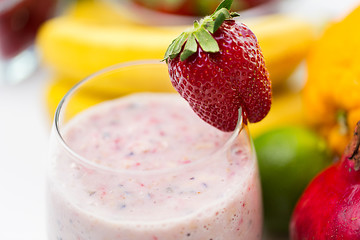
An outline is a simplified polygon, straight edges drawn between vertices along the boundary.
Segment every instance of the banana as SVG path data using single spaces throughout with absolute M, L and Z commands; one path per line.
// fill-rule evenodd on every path
M 74 19 L 81 20 L 92 24 L 105 25 L 111 25 L 126 24 L 135 25 L 136 16 L 132 12 L 128 11 L 120 6 L 118 7 L 113 7 L 103 1 L 95 0 L 82 0 L 72 4 L 69 8 L 65 10 L 64 15 L 65 15 Z
M 114 9 L 110 6 L 98 1 L 83 1 L 83 5 L 76 5 L 63 16 L 52 19 L 43 25 L 38 34 L 36 44 L 43 63 L 57 73 L 69 79 L 79 80 L 105 67 L 118 63 L 143 59 L 162 59 L 167 47 L 175 37 L 179 35 L 187 26 L 155 26 L 137 24 L 127 12 L 120 9 Z M 265 58 L 267 67 L 274 87 L 281 84 L 293 71 L 306 54 L 310 47 L 314 37 L 312 25 L 302 20 L 283 15 L 271 15 L 249 19 L 241 19 L 245 24 L 249 25 L 257 36 Z
M 305 118 L 304 109 L 301 92 L 286 91 L 280 94 L 274 94 L 271 108 L 267 116 L 261 121 L 257 123 L 249 124 L 249 130 L 253 138 L 254 137 L 258 136 L 262 133 L 270 129 L 281 126 L 288 125 L 300 125 L 307 126 L 306 120 Z
M 159 92 L 176 93 L 175 89 L 172 85 L 169 76 L 166 64 L 162 64 L 157 61 L 145 61 L 152 64 L 143 64 L 140 60 L 139 64 L 130 65 L 126 63 L 120 64 L 116 68 L 112 67 L 110 71 L 105 74 L 94 75 L 86 81 L 81 84 L 81 88 L 79 88 L 71 94 L 70 100 L 67 105 L 67 116 L 72 116 L 94 104 L 107 100 L 113 99 L 136 92 Z M 46 91 L 47 104 L 51 115 L 53 115 L 57 106 L 62 98 L 72 87 L 75 80 L 62 75 L 55 75 L 55 77 L 49 82 Z
M 47 105 L 47 110 L 49 114 L 50 118 L 53 118 L 57 107 L 60 101 L 65 95 L 73 86 L 72 81 L 61 76 L 54 76 L 48 83 L 46 87 L 45 101 Z M 74 116 L 82 110 L 86 108 L 106 100 L 103 95 L 91 94 L 91 92 L 85 93 L 83 92 L 74 96 L 73 96 L 70 104 L 68 104 L 67 109 L 66 116 Z
M 262 17 L 246 19 L 242 21 L 249 26 L 258 38 L 259 44 L 262 50 L 272 83 L 273 87 L 279 87 L 294 71 L 306 56 L 315 40 L 316 33 L 315 28 L 311 23 L 295 17 L 279 14 L 275 14 Z
M 123 62 L 146 59 L 161 59 L 166 51 L 166 47 L 178 34 L 184 28 L 178 30 L 153 27 L 135 26 L 137 27 L 126 25 L 122 26 L 106 25 L 94 25 L 64 16 L 53 20 L 44 25 L 38 36 L 37 45 L 44 63 L 58 72 L 70 77 L 80 79 L 92 73 L 108 66 Z

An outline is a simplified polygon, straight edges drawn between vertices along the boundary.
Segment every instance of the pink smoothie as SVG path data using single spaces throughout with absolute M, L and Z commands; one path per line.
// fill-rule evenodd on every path
M 68 148 L 58 143 L 53 145 L 58 146 L 52 151 L 48 190 L 49 202 L 49 240 L 191 240 L 261 240 L 262 214 L 260 189 L 256 161 L 251 153 L 251 144 L 247 138 L 219 131 L 201 120 L 177 94 L 135 94 L 124 98 L 103 103 L 86 110 L 71 120 L 61 131 L 66 145 L 74 152 L 70 153 Z

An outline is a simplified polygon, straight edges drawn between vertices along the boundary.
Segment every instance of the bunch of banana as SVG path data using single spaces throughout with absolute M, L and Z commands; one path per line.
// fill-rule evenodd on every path
M 137 24 L 128 13 L 124 12 L 119 8 L 114 9 L 109 5 L 101 1 L 80 1 L 64 15 L 53 19 L 44 24 L 40 30 L 37 37 L 37 47 L 44 64 L 53 69 L 55 73 L 60 74 L 68 78 L 77 81 L 101 69 L 118 63 L 136 60 L 151 59 L 162 59 L 167 47 L 175 37 L 188 26 L 164 27 L 150 26 Z
M 54 80 L 50 84 L 47 96 L 51 115 L 62 96 L 77 82 L 87 76 L 103 68 L 119 63 L 130 61 L 148 59 L 162 59 L 167 47 L 175 37 L 189 26 L 159 26 L 145 25 L 136 21 L 136 17 L 129 12 L 119 7 L 115 8 L 101 1 L 79 1 L 62 16 L 50 20 L 42 26 L 37 37 L 37 47 L 43 63 L 53 71 L 55 75 Z M 305 21 L 283 15 L 271 15 L 248 19 L 239 19 L 252 29 L 257 36 L 264 55 L 274 88 L 283 84 L 287 78 L 304 58 L 308 51 L 314 39 L 313 25 Z M 298 109 L 289 107 L 285 103 L 284 110 L 272 111 L 286 113 L 294 119 Z M 111 86 L 102 89 L 104 93 L 119 90 L 120 86 Z M 84 104 L 93 100 L 85 96 L 78 101 Z M 264 126 L 273 124 L 270 116 L 267 124 L 263 122 Z M 286 100 L 279 101 L 290 103 L 289 97 L 285 96 Z M 276 98 L 273 107 L 277 109 Z M 262 128 L 260 125 L 253 128 Z
M 175 37 L 181 33 L 187 26 L 174 26 L 164 27 L 143 25 L 136 23 L 127 11 L 123 11 L 119 8 L 115 9 L 100 1 L 80 1 L 63 16 L 48 21 L 41 29 L 37 38 L 37 45 L 44 63 L 52 68 L 55 72 L 74 79 L 80 79 L 102 68 L 121 62 L 142 59 L 162 59 L 167 47 Z M 302 20 L 282 15 L 272 15 L 249 19 L 240 19 L 252 29 L 257 36 L 264 54 L 271 78 L 274 85 L 286 78 L 304 57 L 308 50 L 314 37 L 312 25 Z

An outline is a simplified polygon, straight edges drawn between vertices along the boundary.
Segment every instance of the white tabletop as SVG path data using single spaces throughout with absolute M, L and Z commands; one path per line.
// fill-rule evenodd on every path
M 1 228 L 0 235 L 0 239 L 9 240 L 40 240 L 45 239 L 44 214 L 45 210 L 44 189 L 44 162 L 46 158 L 48 137 L 51 124 L 51 118 L 46 111 L 44 96 L 45 92 L 44 88 L 47 80 L 47 74 L 43 71 L 39 71 L 33 76 L 20 84 L 11 86 L 0 86 L 0 159 L 1 163 L 0 172 L 0 222 Z
M 47 112 L 44 94 L 46 85 L 50 79 L 45 71 L 39 70 L 35 75 L 20 84 L 11 86 L 0 86 L 0 159 L 1 163 L 0 172 L 0 240 L 46 240 L 44 184 L 45 186 L 45 165 L 49 134 L 52 120 Z M 340 16 L 347 12 L 358 0 L 287 0 L 287 3 L 283 5 L 282 10 L 308 17 L 312 19 L 316 13 L 323 18 Z

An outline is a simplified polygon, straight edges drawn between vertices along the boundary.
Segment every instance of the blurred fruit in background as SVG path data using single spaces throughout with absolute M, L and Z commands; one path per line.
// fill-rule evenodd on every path
M 103 2 L 93 1 L 83 1 L 73 6 L 66 15 L 48 21 L 42 28 L 38 36 L 37 46 L 42 56 L 44 64 L 56 72 L 71 78 L 80 79 L 107 66 L 126 61 L 151 58 L 156 59 L 162 59 L 168 43 L 188 26 L 144 26 L 131 21 L 131 13 L 112 9 L 110 5 Z M 287 78 L 305 57 L 314 39 L 314 35 L 312 25 L 303 20 L 283 15 L 271 15 L 248 19 L 240 19 L 254 31 L 258 38 L 266 59 L 273 83 L 275 85 Z
M 0 86 L 2 83 L 11 84 L 20 82 L 34 72 L 38 65 L 36 55 L 32 48 L 37 31 L 41 24 L 55 14 L 55 9 L 57 4 L 57 0 L 16 0 L 18 1 L 1 0 L 0 3 Z
M 360 118 L 360 33 L 357 29 L 360 22 L 360 6 L 343 19 L 330 25 L 313 47 L 307 59 L 307 68 L 308 76 L 304 90 L 304 99 L 307 121 L 324 136 L 327 140 L 332 149 L 340 155 L 344 150 L 346 145 L 350 140 L 356 123 Z
M 265 58 L 266 66 L 270 74 L 270 78 L 272 82 L 272 87 L 276 90 L 284 85 L 290 76 L 299 65 L 306 57 L 315 39 L 315 32 L 312 24 L 305 20 L 287 15 L 281 14 L 272 14 L 268 15 L 245 19 L 238 19 L 245 23 L 254 32 L 257 37 Z
M 276 127 L 263 132 L 258 136 L 254 138 L 254 144 L 257 154 L 263 195 L 264 213 L 264 222 L 266 230 L 268 234 L 288 236 L 288 227 L 291 215 L 297 201 L 305 188 L 314 176 L 332 162 L 332 157 L 325 140 L 315 133 L 304 126 L 296 125 L 290 125 Z
M 275 91 L 273 94 L 272 105 L 270 110 L 267 116 L 260 122 L 252 124 L 249 124 L 249 129 L 253 137 L 256 137 L 272 129 L 280 127 L 286 125 L 301 125 L 306 126 L 304 111 L 304 105 L 301 96 L 300 92 L 289 89 L 281 89 L 281 91 Z
M 127 66 L 127 71 L 122 71 L 118 72 L 114 71 L 111 75 L 107 75 L 102 79 L 97 78 L 97 81 L 88 81 L 86 85 L 82 87 L 81 91 L 78 91 L 71 97 L 73 104 L 68 105 L 66 116 L 73 116 L 82 110 L 97 103 L 116 98 L 130 93 L 147 91 L 160 92 L 176 92 L 170 81 L 167 71 L 162 71 L 154 70 L 154 68 L 149 66 L 142 69 L 150 74 L 145 79 L 142 72 L 135 72 L 132 68 L 137 66 Z M 47 102 L 52 117 L 59 102 L 64 96 L 73 86 L 73 81 L 69 81 L 66 77 L 55 76 L 47 90 Z M 121 85 L 114 85 L 114 80 L 119 78 L 123 79 Z M 128 65 L 128 63 L 124 63 L 121 65 Z M 131 77 L 129 77 L 131 72 Z
M 33 42 L 39 27 L 44 21 L 53 16 L 57 0 L 23 0 L 21 1 L 3 1 L 1 4 L 2 8 L 0 10 L 0 54 L 5 58 L 13 57 L 26 48 Z
M 87 76 L 99 70 L 114 64 L 130 61 L 148 59 L 162 59 L 169 43 L 185 29 L 188 25 L 172 26 L 157 26 L 140 24 L 134 20 L 134 14 L 120 7 L 115 8 L 106 1 L 92 1 L 81 1 L 71 6 L 64 15 L 53 19 L 44 24 L 37 37 L 37 47 L 44 65 L 53 71 L 55 79 L 61 79 L 62 83 L 71 86 Z M 305 57 L 313 42 L 314 36 L 313 26 L 304 20 L 278 14 L 273 14 L 246 19 L 238 19 L 250 27 L 257 36 L 265 58 L 274 88 L 281 87 Z M 57 98 L 50 101 L 56 105 L 61 100 Z M 54 98 L 60 94 L 49 95 L 49 99 Z M 53 113 L 54 107 L 52 103 L 50 112 Z M 114 86 L 107 90 L 112 91 Z
M 165 13 L 182 15 L 195 16 L 203 16 L 212 14 L 222 0 L 130 0 L 133 2 L 141 6 L 152 10 L 161 12 Z M 232 11 L 240 11 L 244 10 L 261 5 L 261 4 L 270 2 L 272 0 L 233 0 Z

